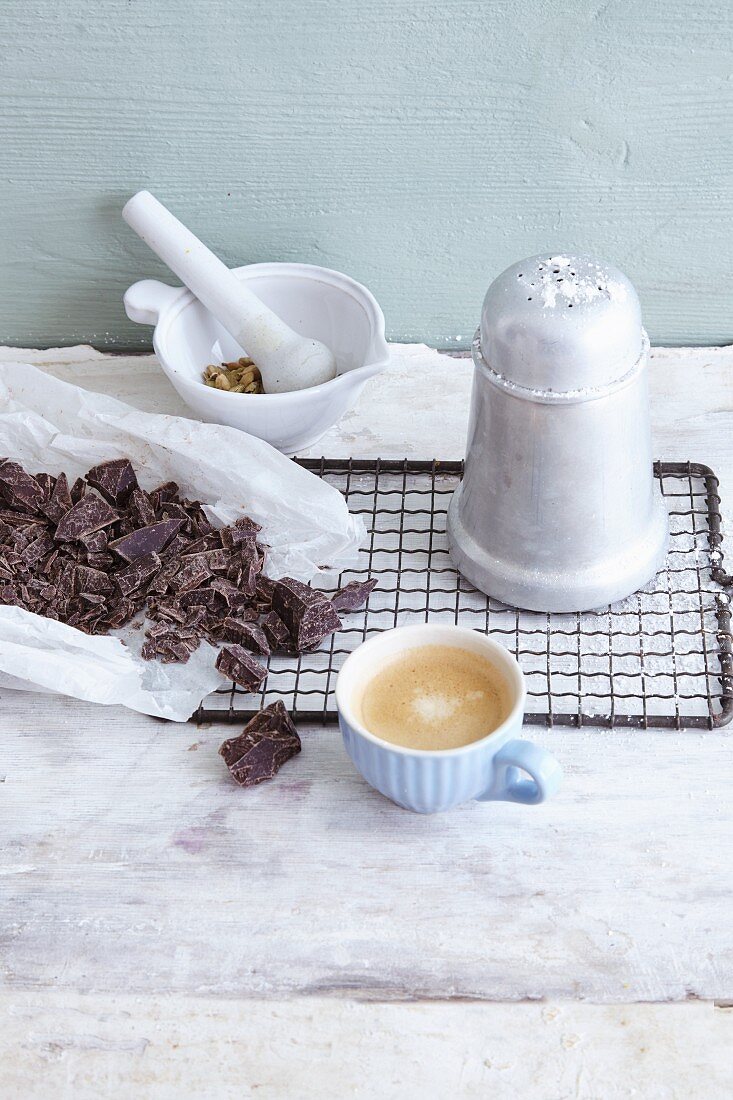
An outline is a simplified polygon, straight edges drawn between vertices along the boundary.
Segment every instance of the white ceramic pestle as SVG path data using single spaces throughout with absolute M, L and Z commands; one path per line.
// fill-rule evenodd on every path
M 148 191 L 135 193 L 122 210 L 123 218 L 160 259 L 170 268 L 227 330 L 260 368 L 265 393 L 286 392 L 309 388 L 333 379 L 337 373 L 333 353 L 321 342 L 297 334 L 240 281 L 215 254 L 211 251 Z

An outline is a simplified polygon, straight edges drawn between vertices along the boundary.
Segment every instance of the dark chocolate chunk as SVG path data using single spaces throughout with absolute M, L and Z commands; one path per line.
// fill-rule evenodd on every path
M 107 502 L 94 492 L 90 491 L 69 510 L 63 516 L 58 525 L 54 536 L 56 540 L 61 542 L 77 540 L 112 524 L 119 518 L 118 513 L 111 508 Z
M 45 499 L 43 490 L 34 477 L 26 472 L 19 464 L 6 459 L 0 466 L 0 485 L 9 506 L 14 509 L 35 511 L 43 504 Z
M 293 578 L 285 577 L 275 582 L 272 600 L 273 609 L 280 617 L 287 627 L 296 651 L 301 652 L 315 647 L 326 637 L 340 628 L 341 622 L 331 603 L 324 594 Z
M 169 481 L 152 490 L 150 494 L 151 502 L 156 511 L 160 509 L 162 505 L 174 500 L 177 496 L 180 487 L 173 481 Z
M 179 518 L 161 521 L 134 531 L 110 543 L 110 549 L 114 550 L 120 557 L 129 562 L 152 553 L 160 553 L 172 540 L 182 525 L 182 521 Z
M 114 588 L 113 581 L 105 572 L 82 565 L 77 565 L 74 570 L 73 591 L 79 593 L 99 595 L 112 592 Z
M 192 555 L 215 549 L 221 549 L 221 542 L 218 531 L 203 535 L 190 544 L 187 551 L 187 555 Z
M 253 652 L 267 656 L 271 655 L 271 647 L 268 639 L 262 627 L 252 622 L 247 622 L 228 616 L 223 622 L 221 629 L 221 636 L 223 640 L 236 643 Z
M 222 648 L 217 658 L 215 667 L 224 675 L 247 691 L 255 691 L 267 677 L 267 669 L 258 663 L 241 645 L 231 644 Z
M 96 466 L 89 470 L 86 476 L 87 483 L 98 490 L 109 503 L 120 507 L 126 504 L 132 492 L 138 485 L 136 475 L 129 459 L 122 458 L 107 461 Z
M 255 546 L 258 533 L 262 528 L 248 517 L 244 516 L 231 525 L 221 528 L 219 532 L 222 544 L 228 548 L 233 548 L 239 545 Z
M 62 472 L 57 477 L 49 500 L 44 504 L 43 509 L 44 513 L 54 522 L 58 523 L 64 514 L 70 510 L 73 505 L 66 474 Z
M 35 474 L 35 479 L 42 491 L 44 500 L 45 503 L 50 499 L 56 480 L 50 473 L 43 472 Z
M 241 589 L 226 578 L 220 577 L 214 577 L 209 584 L 210 589 L 220 594 L 230 609 L 235 609 L 248 602 L 248 596 L 247 592 Z
M 131 493 L 129 508 L 132 517 L 136 522 L 136 526 L 147 526 L 153 524 L 156 518 L 155 511 L 152 505 L 150 495 L 142 489 L 138 488 Z
M 186 559 L 175 575 L 171 578 L 170 585 L 173 590 L 180 593 L 197 588 L 212 575 L 203 553 Z
M 331 598 L 331 604 L 338 611 L 357 611 L 365 605 L 371 593 L 377 584 L 376 578 L 370 578 L 364 581 L 352 581 L 338 591 Z
M 274 590 L 274 581 L 263 574 L 258 574 L 256 581 L 255 594 L 258 602 L 263 603 L 271 604 Z
M 263 630 L 267 637 L 273 652 L 284 649 L 289 650 L 292 648 L 290 634 L 285 624 L 275 612 L 271 611 L 266 615 L 261 624 Z
M 148 611 L 151 617 L 156 620 L 162 620 L 170 622 L 176 622 L 182 625 L 188 622 L 189 616 L 186 609 L 173 599 L 157 600 L 150 600 L 148 604 Z
M 204 552 L 209 569 L 214 573 L 226 573 L 231 559 L 230 552 L 226 549 L 220 548 Z
M 72 504 L 78 503 L 84 496 L 87 490 L 87 484 L 83 478 L 79 477 L 75 481 L 71 487 L 70 494 Z
M 209 587 L 205 589 L 197 589 L 182 593 L 178 599 L 179 603 L 182 608 L 190 608 L 196 606 L 204 607 L 213 612 L 220 611 L 226 615 L 226 606 L 223 597 L 217 592 Z
M 134 561 L 117 572 L 113 578 L 122 596 L 128 596 L 132 593 L 147 586 L 153 577 L 157 574 L 161 567 L 161 562 L 158 554 L 152 553 Z
M 27 544 L 25 548 L 21 551 L 20 556 L 27 567 L 31 566 L 53 551 L 54 547 L 54 543 L 51 536 L 46 530 L 39 537 Z
M 262 710 L 249 721 L 239 736 L 224 741 L 218 750 L 237 785 L 245 787 L 253 786 L 272 778 L 284 763 L 301 751 L 301 742 L 296 729 L 282 701 L 279 700 Z
M 108 534 L 106 530 L 101 529 L 87 535 L 81 536 L 78 541 L 83 545 L 88 554 L 99 554 L 103 553 L 107 550 L 108 542 Z

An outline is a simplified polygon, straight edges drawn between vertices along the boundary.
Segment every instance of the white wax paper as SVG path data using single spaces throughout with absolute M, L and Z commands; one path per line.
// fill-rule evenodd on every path
M 130 457 L 142 486 L 148 490 L 168 479 L 177 482 L 186 497 L 201 500 L 214 523 L 227 523 L 246 513 L 263 526 L 262 540 L 270 545 L 266 570 L 271 576 L 291 575 L 307 581 L 317 572 L 354 563 L 365 533 L 362 521 L 350 514 L 340 493 L 260 440 L 232 428 L 169 415 L 145 413 L 106 395 L 92 393 L 54 378 L 28 364 L 0 363 L 0 456 L 14 459 L 31 472 L 67 473 L 72 480 L 101 460 Z M 106 704 L 120 703 L 139 711 L 179 721 L 189 718 L 201 698 L 225 682 L 214 668 L 216 651 L 204 642 L 186 665 L 166 665 L 140 658 L 143 629 L 138 621 L 109 637 L 91 637 L 74 628 L 14 607 L 0 606 L 0 686 L 54 692 Z

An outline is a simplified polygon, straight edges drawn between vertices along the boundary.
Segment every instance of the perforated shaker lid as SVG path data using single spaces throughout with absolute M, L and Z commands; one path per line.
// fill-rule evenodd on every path
M 604 387 L 624 376 L 639 359 L 645 340 L 638 297 L 629 279 L 617 268 L 588 256 L 546 253 L 515 263 L 494 280 L 485 295 L 480 326 L 480 351 L 485 364 L 504 378 L 526 388 L 559 393 Z

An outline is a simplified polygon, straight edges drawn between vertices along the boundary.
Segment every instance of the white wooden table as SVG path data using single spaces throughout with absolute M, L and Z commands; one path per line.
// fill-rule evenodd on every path
M 535 729 L 529 735 L 559 755 L 567 777 L 559 796 L 539 808 L 475 803 L 435 818 L 406 814 L 371 791 L 349 765 L 335 728 L 303 728 L 304 751 L 274 782 L 246 792 L 231 784 L 216 749 L 232 727 L 166 724 L 117 707 L 106 709 L 46 696 L 5 692 L 1 701 L 0 798 L 0 938 L 4 982 L 0 994 L 0 1095 L 15 1096 L 418 1097 L 724 1097 L 733 1091 L 733 920 L 731 916 L 733 829 L 733 730 L 701 733 Z M 360 403 L 316 448 L 327 456 L 462 457 L 465 438 L 471 364 L 416 347 L 396 347 L 392 374 L 371 382 Z M 653 415 L 658 457 L 707 462 L 719 473 L 730 528 L 733 500 L 733 349 L 656 350 L 652 362 Z M 60 352 L 0 351 L 0 356 L 35 362 L 54 374 L 149 409 L 185 412 L 151 357 L 113 357 L 77 347 Z

